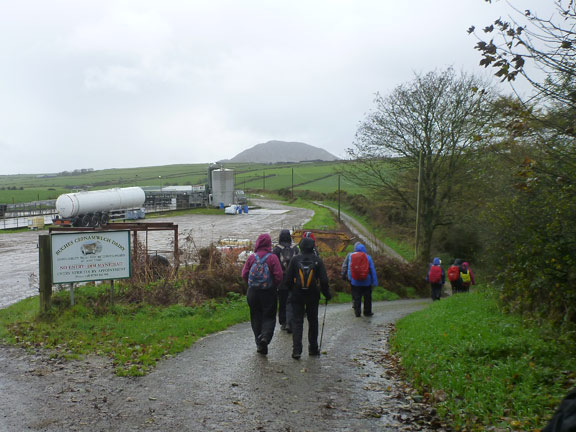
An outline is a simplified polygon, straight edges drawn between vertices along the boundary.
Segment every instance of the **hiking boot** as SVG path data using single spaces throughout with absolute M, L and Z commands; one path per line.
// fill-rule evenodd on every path
M 287 329 L 287 328 L 286 324 L 281 324 L 281 329 L 282 331 L 286 331 Z
M 358 311 L 355 311 L 355 315 L 356 317 L 360 317 L 361 315 L 362 314 Z
M 285 331 L 289 334 L 293 333 L 292 332 L 292 330 L 291 326 L 287 325 L 286 324 Z
M 369 317 L 374 315 L 374 313 L 370 312 L 366 313 L 365 311 L 364 316 Z
M 292 358 L 298 360 L 301 358 L 301 353 L 299 352 L 294 351 L 292 354 Z
M 257 351 L 259 354 L 266 355 L 268 354 L 268 342 L 264 341 L 265 340 L 260 340 L 257 345 Z
M 308 353 L 310 357 L 311 356 L 320 356 L 321 353 L 320 352 L 318 348 L 314 349 L 309 349 Z
M 268 349 L 267 345 L 263 344 L 259 344 L 257 348 L 257 353 L 264 355 L 267 355 L 268 353 Z

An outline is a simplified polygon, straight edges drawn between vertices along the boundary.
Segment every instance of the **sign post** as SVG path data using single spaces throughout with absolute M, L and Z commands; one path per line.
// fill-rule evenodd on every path
M 40 235 L 38 244 L 39 252 L 39 288 L 40 310 L 41 313 L 47 312 L 51 305 L 52 285 L 52 280 L 50 260 L 51 256 L 50 237 L 49 235 Z
M 131 278 L 131 259 L 130 230 L 120 230 L 118 231 L 81 232 L 51 233 L 52 245 L 52 283 L 57 284 L 73 283 Z

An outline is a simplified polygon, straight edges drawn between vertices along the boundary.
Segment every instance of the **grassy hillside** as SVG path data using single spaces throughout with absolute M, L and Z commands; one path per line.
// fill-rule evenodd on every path
M 183 164 L 163 166 L 100 170 L 82 173 L 61 173 L 55 176 L 23 175 L 0 176 L 0 203 L 14 203 L 57 198 L 60 194 L 69 192 L 75 189 L 104 189 L 114 187 L 187 185 L 204 184 L 208 181 L 208 164 Z M 235 169 L 236 188 L 247 190 L 259 190 L 264 189 L 272 191 L 284 188 L 299 190 L 310 190 L 320 192 L 332 192 L 338 190 L 338 179 L 337 168 L 345 161 L 292 164 L 281 164 L 275 165 L 236 163 L 226 164 L 224 168 Z M 346 181 L 341 178 L 341 189 L 351 193 L 362 193 L 361 188 Z

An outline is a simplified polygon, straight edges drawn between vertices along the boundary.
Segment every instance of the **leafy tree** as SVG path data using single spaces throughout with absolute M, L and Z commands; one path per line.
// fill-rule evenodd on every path
M 463 73 L 459 74 L 450 68 L 443 71 L 416 75 L 413 81 L 396 87 L 388 96 L 376 95 L 374 108 L 361 123 L 357 131 L 354 147 L 347 150 L 349 156 L 355 163 L 346 165 L 344 175 L 350 180 L 370 188 L 381 198 L 395 201 L 414 212 L 417 210 L 417 190 L 420 185 L 420 206 L 421 246 L 418 259 L 425 260 L 430 258 L 435 230 L 440 226 L 452 224 L 457 217 L 451 209 L 451 204 L 461 199 L 460 190 L 461 181 L 466 178 L 465 153 L 479 143 L 489 100 L 489 93 L 480 79 Z
M 484 36 L 492 39 L 479 41 L 476 47 L 482 54 L 481 66 L 495 68 L 497 76 L 512 82 L 519 76 L 525 77 L 537 91 L 538 109 L 509 105 L 510 112 L 516 117 L 501 128 L 505 133 L 496 144 L 503 150 L 498 161 L 500 167 L 514 155 L 517 163 L 509 165 L 506 193 L 494 195 L 490 214 L 494 235 L 491 250 L 499 256 L 498 273 L 502 275 L 504 304 L 513 309 L 549 318 L 570 328 L 576 323 L 576 275 L 574 270 L 576 263 L 576 213 L 573 204 L 576 200 L 576 66 L 576 5 L 574 0 L 554 0 L 555 14 L 545 16 L 533 11 L 516 12 L 515 19 L 505 21 L 500 18 L 482 29 Z M 536 70 L 544 72 L 547 78 L 541 79 L 533 74 Z M 476 34 L 475 28 L 471 27 L 468 32 Z

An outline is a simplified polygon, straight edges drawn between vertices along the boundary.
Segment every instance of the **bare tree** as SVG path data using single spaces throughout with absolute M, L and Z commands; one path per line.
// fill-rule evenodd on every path
M 482 28 L 480 34 L 474 25 L 468 29 L 468 33 L 476 35 L 479 40 L 475 48 L 483 55 L 479 65 L 496 69 L 495 75 L 506 81 L 513 81 L 520 75 L 527 79 L 534 88 L 538 90 L 540 96 L 576 108 L 576 80 L 576 4 L 574 0 L 546 0 L 554 3 L 555 13 L 547 15 L 538 15 L 538 12 L 531 10 L 519 10 L 510 6 L 512 14 L 508 21 L 499 18 L 489 25 Z M 543 80 L 535 73 L 538 69 L 547 75 L 547 79 Z M 526 67 L 531 63 L 536 69 Z M 491 4 L 493 0 L 484 0 Z
M 466 74 L 457 74 L 450 68 L 440 72 L 431 72 L 424 75 L 416 75 L 413 81 L 396 87 L 388 96 L 376 95 L 375 107 L 360 125 L 356 135 L 354 146 L 346 151 L 355 163 L 348 165 L 345 174 L 348 179 L 368 187 L 381 197 L 396 200 L 416 212 L 418 184 L 420 189 L 420 223 L 422 238 L 418 259 L 429 259 L 436 227 L 453 223 L 454 216 L 449 205 L 458 198 L 460 180 L 466 176 L 465 153 L 481 140 L 489 93 L 480 79 Z

